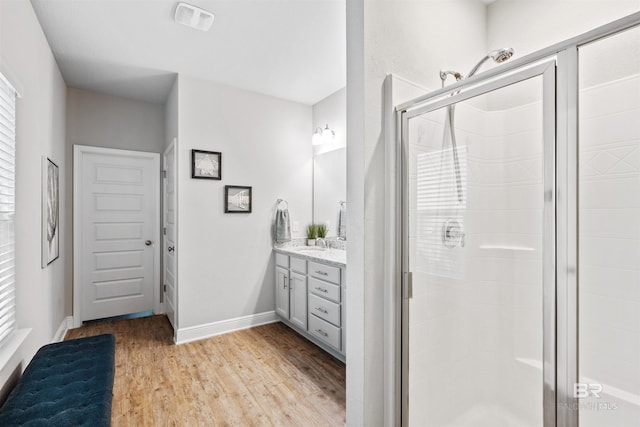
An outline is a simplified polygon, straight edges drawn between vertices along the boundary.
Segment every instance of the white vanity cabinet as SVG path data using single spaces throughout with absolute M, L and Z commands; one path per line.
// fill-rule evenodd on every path
M 307 328 L 307 278 L 305 275 L 291 271 L 290 276 L 290 309 L 289 318 L 292 323 L 306 330 Z
M 306 260 L 276 253 L 276 313 L 296 326 L 306 330 L 307 328 L 307 289 Z
M 308 260 L 309 276 L 309 332 L 317 338 L 343 353 L 343 341 L 342 336 L 344 332 L 342 327 L 344 317 L 342 304 L 341 279 L 342 273 L 340 268 Z
M 283 318 L 289 319 L 290 308 L 289 281 L 289 270 L 279 266 L 276 266 L 276 313 Z
M 335 266 L 293 255 L 276 252 L 276 312 L 283 320 L 297 331 L 341 360 L 345 360 L 345 329 L 344 279 L 345 269 Z

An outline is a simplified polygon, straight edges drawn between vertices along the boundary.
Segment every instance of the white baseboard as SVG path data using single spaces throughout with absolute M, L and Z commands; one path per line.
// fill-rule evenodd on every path
M 72 316 L 68 316 L 64 318 L 56 332 L 51 342 L 53 343 L 62 341 L 64 338 L 67 332 L 73 325 L 73 318 Z
M 201 325 L 178 329 L 175 339 L 176 344 L 181 344 L 231 332 L 271 323 L 278 322 L 279 318 L 274 311 L 270 311 L 261 313 Z

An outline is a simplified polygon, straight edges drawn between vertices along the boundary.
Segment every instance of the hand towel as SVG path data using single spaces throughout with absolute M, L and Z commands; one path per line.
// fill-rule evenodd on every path
M 291 230 L 288 209 L 277 209 L 276 213 L 275 224 L 275 238 L 278 243 L 291 241 Z
M 338 220 L 338 231 L 337 229 L 338 238 L 343 239 L 341 240 L 346 240 L 346 203 L 342 203 L 340 206 Z

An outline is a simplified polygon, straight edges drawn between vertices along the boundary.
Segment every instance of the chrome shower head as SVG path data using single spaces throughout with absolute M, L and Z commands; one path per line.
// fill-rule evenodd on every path
M 467 78 L 473 76 L 484 62 L 491 58 L 498 64 L 505 62 L 513 56 L 514 52 L 513 48 L 504 48 L 495 50 L 487 54 L 483 59 L 478 62 L 472 70 L 468 73 Z
M 513 48 L 503 48 L 491 52 L 487 55 L 489 56 L 498 64 L 506 61 L 512 57 L 514 53 L 514 52 Z

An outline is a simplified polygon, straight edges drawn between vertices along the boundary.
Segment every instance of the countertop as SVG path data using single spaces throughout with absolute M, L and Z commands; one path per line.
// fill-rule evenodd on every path
M 331 249 L 314 249 L 314 247 L 300 246 L 282 246 L 280 247 L 275 247 L 272 249 L 276 252 L 291 256 L 293 256 L 342 268 L 346 268 L 346 250 L 329 248 Z

